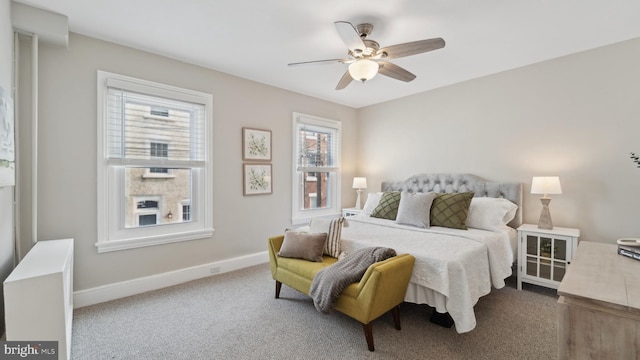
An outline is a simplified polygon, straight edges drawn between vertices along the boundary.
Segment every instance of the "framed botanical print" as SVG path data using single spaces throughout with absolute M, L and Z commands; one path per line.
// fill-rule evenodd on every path
M 243 127 L 242 130 L 243 155 L 243 160 L 248 161 L 271 161 L 271 131 L 269 130 L 256 129 Z
M 272 164 L 243 164 L 243 195 L 249 195 L 272 194 Z

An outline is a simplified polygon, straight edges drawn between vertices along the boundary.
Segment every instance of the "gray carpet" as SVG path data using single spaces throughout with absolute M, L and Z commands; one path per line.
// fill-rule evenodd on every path
M 72 359 L 376 359 L 551 359 L 557 358 L 556 316 L 557 298 L 554 291 L 524 284 L 524 291 L 515 290 L 515 279 L 510 278 L 507 286 L 480 299 L 475 308 L 478 326 L 469 333 L 457 334 L 454 328 L 443 328 L 427 321 L 431 311 L 427 305 L 401 304 L 402 331 L 395 330 L 391 314 L 386 314 L 374 321 L 373 329 L 376 352 L 368 352 L 361 323 L 336 312 L 324 315 L 316 311 L 310 298 L 284 285 L 279 299 L 274 299 L 274 283 L 270 275 L 268 263 L 139 295 L 74 310 L 72 345 Z

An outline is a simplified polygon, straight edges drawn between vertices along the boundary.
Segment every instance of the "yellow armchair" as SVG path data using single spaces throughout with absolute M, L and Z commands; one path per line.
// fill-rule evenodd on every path
M 341 294 L 337 301 L 335 309 L 362 323 L 369 351 L 374 351 L 374 346 L 371 322 L 388 311 L 392 312 L 395 326 L 397 330 L 401 329 L 399 314 L 399 305 L 403 302 L 415 260 L 413 256 L 406 254 L 399 255 L 371 265 L 367 270 L 361 280 L 348 286 Z M 337 259 L 324 255 L 322 262 L 313 262 L 301 259 L 285 258 L 276 256 L 284 241 L 284 235 L 268 238 L 268 248 L 271 272 L 275 283 L 275 298 L 279 298 L 282 285 L 283 283 L 303 293 L 308 295 L 315 274 L 322 269 L 336 262 Z

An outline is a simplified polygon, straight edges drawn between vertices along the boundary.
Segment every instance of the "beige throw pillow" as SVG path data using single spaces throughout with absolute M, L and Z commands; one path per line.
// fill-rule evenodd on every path
M 327 237 L 327 233 L 310 233 L 289 231 L 285 231 L 283 243 L 279 252 L 278 251 L 278 256 L 290 258 L 298 258 L 316 262 L 322 262 L 323 251 Z

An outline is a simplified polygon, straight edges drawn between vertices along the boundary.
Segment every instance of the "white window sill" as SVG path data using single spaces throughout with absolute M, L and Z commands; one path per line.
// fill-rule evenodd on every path
M 116 251 L 124 250 L 157 245 L 186 241 L 210 238 L 213 234 L 214 230 L 212 227 L 211 229 L 201 230 L 172 234 L 135 238 L 119 240 L 112 240 L 99 242 L 94 245 L 98 248 L 98 253 L 102 253 Z
M 171 179 L 175 178 L 175 175 L 171 174 L 161 173 L 154 173 L 148 172 L 142 175 L 143 178 L 148 178 L 167 179 Z

